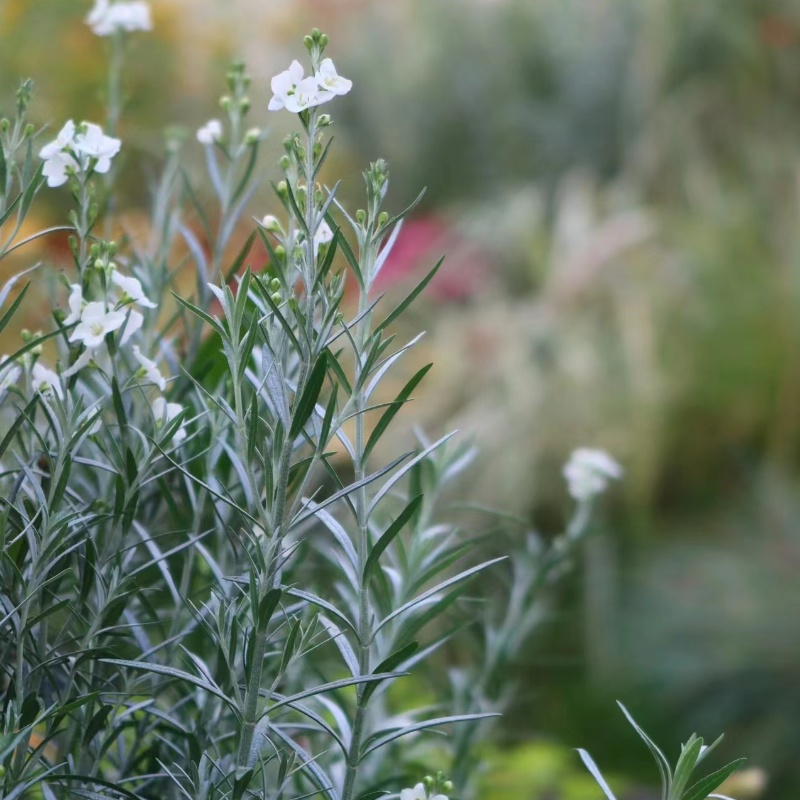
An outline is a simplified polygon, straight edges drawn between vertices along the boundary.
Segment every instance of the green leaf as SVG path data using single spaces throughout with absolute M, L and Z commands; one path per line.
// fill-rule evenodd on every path
M 420 383 L 432 366 L 432 364 L 428 364 L 417 372 L 408 382 L 390 406 L 383 414 L 371 434 L 364 449 L 362 459 L 362 463 L 366 461 L 370 453 L 403 405 L 407 402 L 415 388 Z
M 318 358 L 312 370 L 302 394 L 294 409 L 289 435 L 290 440 L 294 440 L 300 433 L 313 412 L 322 389 L 327 371 L 327 357 L 324 350 Z
M 393 323 L 414 301 L 417 297 L 426 287 L 438 271 L 444 260 L 443 256 L 431 270 L 409 294 L 389 315 L 375 330 L 376 333 L 380 332 Z
M 419 646 L 417 641 L 412 641 L 393 653 L 376 667 L 373 673 L 376 674 L 395 671 L 398 666 L 405 661 L 416 652 Z M 361 705 L 365 706 L 371 696 L 380 684 L 376 683 L 365 684 L 362 692 Z
M 30 285 L 28 282 L 22 289 L 9 308 L 0 319 L 0 333 L 5 328 L 22 302 L 26 293 Z
M 740 758 L 730 763 L 705 777 L 688 789 L 680 800 L 704 800 L 717 788 L 737 769 L 746 762 L 746 759 Z
M 703 739 L 693 735 L 683 748 L 677 763 L 674 774 L 672 787 L 669 795 L 671 800 L 680 800 L 684 789 L 695 767 L 703 745 Z
M 25 421 L 30 419 L 30 416 L 38 402 L 40 395 L 37 393 L 32 399 L 21 413 L 17 417 L 8 430 L 6 434 L 0 443 L 0 458 L 1 458 L 21 427 Z
M 412 517 L 420 506 L 423 500 L 424 495 L 419 495 L 412 499 L 400 514 L 381 536 L 370 551 L 364 567 L 363 576 L 363 580 L 365 584 L 368 582 L 371 572 L 377 564 L 381 556 L 388 546 Z
M 110 705 L 104 704 L 92 717 L 88 724 L 83 737 L 83 746 L 88 745 L 97 734 L 105 728 L 108 717 L 114 708 Z
M 586 767 L 592 775 L 598 784 L 608 800 L 616 800 L 615 796 L 606 782 L 597 766 L 587 751 L 579 748 L 577 751 Z
M 662 800 L 666 800 L 668 796 L 672 780 L 670 764 L 664 754 L 647 735 L 641 727 L 637 724 L 632 716 L 621 702 L 617 701 L 617 703 L 630 724 L 645 743 L 650 750 L 658 767 L 660 773 L 662 784 Z

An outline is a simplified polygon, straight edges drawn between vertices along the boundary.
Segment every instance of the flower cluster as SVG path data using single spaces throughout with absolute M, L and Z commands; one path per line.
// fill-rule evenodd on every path
M 123 292 L 120 298 L 111 298 L 109 303 L 102 301 L 85 302 L 81 284 L 72 284 L 68 302 L 70 313 L 64 320 L 65 327 L 77 323 L 68 341 L 84 344 L 85 350 L 75 363 L 63 375 L 70 376 L 90 362 L 108 333 L 124 328 L 119 343 L 123 347 L 133 334 L 143 325 L 143 315 L 135 309 L 125 307 L 133 302 L 145 308 L 153 308 L 157 307 L 145 295 L 138 279 L 122 275 L 113 267 L 110 276 L 111 283 Z
M 321 63 L 314 76 L 304 77 L 304 68 L 297 60 L 293 61 L 289 68 L 272 78 L 271 85 L 273 95 L 268 107 L 270 111 L 285 109 L 296 114 L 312 107 L 320 105 L 338 96 L 347 94 L 352 89 L 352 81 L 338 75 L 337 71 L 331 59 L 326 57 Z
M 95 34 L 99 36 L 109 36 L 121 31 L 130 32 L 138 30 L 147 31 L 152 30 L 152 24 L 149 5 L 143 0 L 119 0 L 113 3 L 108 0 L 96 0 L 95 4 L 85 20 Z
M 611 480 L 617 480 L 622 477 L 623 471 L 621 467 L 609 454 L 602 450 L 586 448 L 578 448 L 572 454 L 563 470 L 563 474 L 567 482 L 570 495 L 576 500 L 580 502 L 586 501 L 606 490 Z
M 63 400 L 64 394 L 58 374 L 54 371 L 46 367 L 37 360 L 33 365 L 30 372 L 32 388 L 46 398 L 56 395 Z M 22 366 L 5 355 L 1 355 L 0 360 L 0 392 L 4 392 L 17 383 L 22 375 Z M 30 353 L 21 357 L 24 364 L 29 365 L 31 358 Z
M 119 152 L 121 145 L 120 140 L 103 134 L 101 127 L 95 124 L 84 122 L 77 126 L 70 119 L 60 131 L 56 139 L 44 146 L 39 153 L 40 158 L 44 161 L 43 174 L 47 179 L 47 185 L 51 187 L 61 186 L 67 181 L 71 172 L 89 172 L 106 173 L 110 168 L 112 158 Z

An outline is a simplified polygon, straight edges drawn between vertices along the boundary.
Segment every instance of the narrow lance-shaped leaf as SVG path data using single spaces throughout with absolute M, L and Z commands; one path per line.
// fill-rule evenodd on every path
M 742 758 L 734 761 L 702 779 L 688 789 L 681 800 L 705 800 L 713 790 L 717 788 L 738 768 L 745 763 L 746 759 Z
M 423 500 L 423 495 L 419 495 L 413 498 L 401 513 L 382 535 L 370 551 L 364 568 L 363 579 L 365 583 L 369 580 L 370 574 L 375 567 L 384 551 L 416 512 Z

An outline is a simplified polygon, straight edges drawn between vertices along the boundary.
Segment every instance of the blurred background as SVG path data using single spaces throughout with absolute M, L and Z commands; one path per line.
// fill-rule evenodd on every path
M 445 253 L 445 265 L 407 324 L 428 330 L 420 355 L 437 364 L 411 416 L 432 435 L 455 426 L 474 436 L 482 452 L 463 491 L 470 502 L 500 508 L 548 534 L 561 530 L 570 508 L 559 469 L 574 446 L 604 447 L 625 466 L 626 479 L 605 498 L 579 567 L 564 586 L 562 601 L 516 669 L 525 689 L 503 726 L 504 745 L 487 777 L 486 800 L 595 798 L 570 748 L 583 746 L 635 796 L 655 780 L 649 756 L 613 704 L 619 697 L 671 756 L 693 730 L 711 738 L 726 731 L 725 756 L 746 755 L 762 773 L 750 773 L 736 797 L 796 798 L 800 789 L 800 302 L 800 4 L 783 0 L 153 0 L 155 31 L 131 37 L 124 85 L 127 103 L 120 130 L 127 151 L 126 222 L 132 230 L 163 156 L 164 128 L 178 123 L 186 127 L 186 161 L 202 167 L 194 129 L 215 115 L 230 59 L 244 58 L 253 77 L 253 121 L 270 129 L 264 189 L 251 210 L 257 216 L 278 211 L 268 189 L 291 117 L 266 113 L 270 77 L 302 54 L 301 37 L 314 25 L 330 34 L 330 55 L 356 88 L 332 107 L 337 143 L 328 172 L 344 177 L 342 192 L 356 206 L 362 197 L 360 172 L 372 159 L 386 157 L 392 169 L 391 202 L 398 211 L 428 187 L 386 268 L 385 290 L 403 292 Z M 55 131 L 70 117 L 102 121 L 106 46 L 83 23 L 89 0 L 0 0 L 0 108 L 9 107 L 21 76 L 36 80 L 35 116 Z M 67 193 L 47 192 L 33 227 L 62 221 Z M 28 259 L 63 257 L 52 248 Z

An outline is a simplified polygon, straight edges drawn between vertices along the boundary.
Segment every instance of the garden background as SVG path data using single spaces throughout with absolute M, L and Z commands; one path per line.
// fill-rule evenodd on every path
M 164 120 L 182 120 L 189 160 L 202 158 L 193 131 L 212 115 L 231 58 L 244 58 L 253 76 L 254 119 L 270 127 L 265 164 L 276 161 L 289 120 L 267 119 L 268 79 L 289 61 L 306 29 L 316 24 L 337 42 L 337 66 L 359 87 L 337 108 L 335 171 L 346 176 L 344 197 L 359 192 L 361 164 L 384 155 L 393 169 L 393 197 L 410 200 L 428 186 L 384 273 L 385 290 L 400 293 L 442 253 L 446 263 L 411 322 L 429 331 L 418 358 L 435 361 L 414 421 L 433 435 L 455 426 L 474 436 L 483 454 L 463 485 L 461 502 L 501 509 L 545 533 L 561 527 L 569 509 L 559 467 L 576 445 L 603 446 L 625 466 L 626 478 L 606 499 L 580 564 L 517 670 L 523 689 L 503 727 L 508 746 L 496 755 L 487 800 L 592 797 L 572 746 L 588 746 L 598 763 L 632 787 L 652 783 L 651 765 L 612 701 L 620 697 L 658 742 L 683 741 L 694 729 L 710 737 L 726 730 L 728 755 L 744 755 L 770 779 L 764 797 L 794 797 L 800 789 L 800 613 L 800 493 L 800 224 L 800 7 L 785 0 L 154 0 L 155 32 L 131 41 L 120 135 L 155 166 L 163 156 Z M 105 54 L 82 21 L 89 4 L 75 0 L 3 0 L 0 5 L 2 103 L 10 103 L 20 77 L 32 76 L 38 88 L 33 112 L 42 120 L 101 119 Z M 141 228 L 149 175 L 123 168 L 126 230 Z M 63 218 L 66 197 L 48 193 L 29 227 L 36 230 Z M 24 255 L 58 267 L 69 258 L 65 243 L 53 240 Z M 276 210 L 267 182 L 252 208 L 258 217 Z M 20 266 L 8 259 L 0 283 Z

